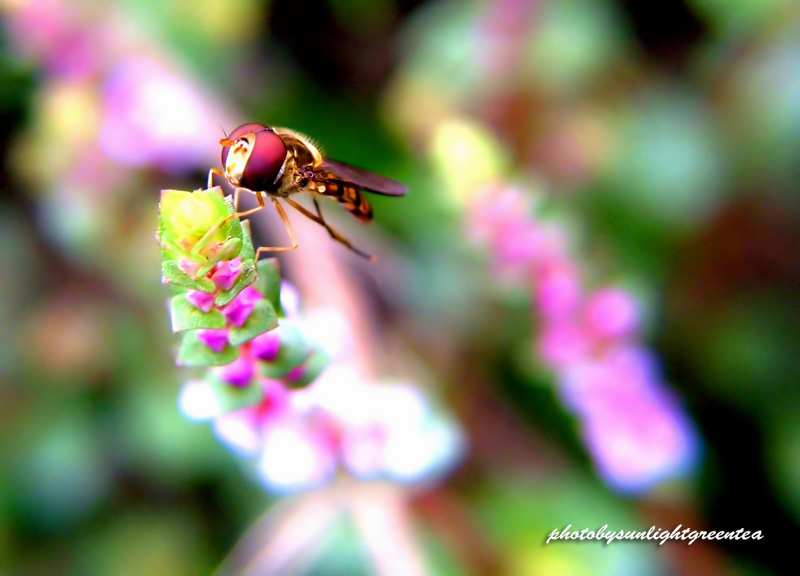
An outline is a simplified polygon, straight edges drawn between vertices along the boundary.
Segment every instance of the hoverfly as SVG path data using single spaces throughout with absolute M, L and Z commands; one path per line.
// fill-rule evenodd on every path
M 372 208 L 361 192 L 368 192 L 390 196 L 402 196 L 408 191 L 405 185 L 361 169 L 327 159 L 307 137 L 287 129 L 267 126 L 257 123 L 247 123 L 238 127 L 220 141 L 222 170 L 211 168 L 207 186 L 211 188 L 214 173 L 223 178 L 234 187 L 234 218 L 247 216 L 266 208 L 265 197 L 271 200 L 287 231 L 292 246 L 257 248 L 256 260 L 261 252 L 294 250 L 298 245 L 285 211 L 279 202 L 281 198 L 305 216 L 324 227 L 331 237 L 362 257 L 373 260 L 372 256 L 358 249 L 328 224 L 321 211 L 317 195 L 333 197 L 358 219 L 368 223 L 372 218 Z M 258 202 L 258 207 L 238 212 L 239 193 L 244 191 L 254 194 Z M 295 201 L 291 196 L 302 191 L 310 192 L 316 214 Z

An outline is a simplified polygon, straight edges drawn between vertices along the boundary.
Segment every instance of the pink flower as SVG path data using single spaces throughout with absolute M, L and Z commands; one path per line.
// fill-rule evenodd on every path
M 210 276 L 210 277 L 217 289 L 222 290 L 230 290 L 236 282 L 241 274 L 242 262 L 240 258 L 235 258 L 231 260 L 218 262 Z
M 215 294 L 194 290 L 188 290 L 186 294 L 187 300 L 194 306 L 204 312 L 209 312 L 214 305 L 215 299 Z
M 251 286 L 247 286 L 227 305 L 222 310 L 223 315 L 228 323 L 238 327 L 243 326 L 252 312 L 256 303 L 264 299 L 262 295 L 257 290 Z
M 252 380 L 255 375 L 255 366 L 251 358 L 249 358 L 244 354 L 242 354 L 230 364 L 215 369 L 217 374 L 221 380 L 234 386 L 247 386 Z
M 566 405 L 580 416 L 584 439 L 599 471 L 608 482 L 622 490 L 637 491 L 648 488 L 656 481 L 685 473 L 695 460 L 698 448 L 695 432 L 675 399 L 660 384 L 652 356 L 646 349 L 630 346 L 620 346 L 609 350 L 595 360 L 586 362 L 569 370 L 562 385 L 561 393 Z
M 94 26 L 85 26 L 74 13 L 70 3 L 59 0 L 34 0 L 12 4 L 8 16 L 8 31 L 12 45 L 24 55 L 38 60 L 52 74 L 67 77 L 87 77 L 96 72 L 103 62 L 104 54 L 99 48 L 102 37 Z
M 281 342 L 280 331 L 280 327 L 261 334 L 250 341 L 250 353 L 257 359 L 269 362 L 275 360 L 280 350 Z
M 580 262 L 569 255 L 564 230 L 543 223 L 530 214 L 532 205 L 518 189 L 497 187 L 491 190 L 491 204 L 480 202 L 474 205 L 471 228 L 477 237 L 488 244 L 494 258 L 493 267 L 500 270 L 513 269 L 516 276 L 529 283 L 533 303 L 540 320 L 536 348 L 542 363 L 554 372 L 559 386 L 558 392 L 565 406 L 579 418 L 586 446 L 602 476 L 612 485 L 622 490 L 645 490 L 661 479 L 685 474 L 696 460 L 698 440 L 691 422 L 661 381 L 653 355 L 634 340 L 639 322 L 639 312 L 633 298 L 621 288 L 604 288 L 588 296 L 583 291 Z
M 567 260 L 554 258 L 552 262 L 542 266 L 533 280 L 534 286 L 534 301 L 540 314 L 547 319 L 564 318 L 576 311 L 583 295 L 581 283 L 577 270 L 573 264 Z
M 633 334 L 638 326 L 638 313 L 635 301 L 628 293 L 623 290 L 615 288 L 606 288 L 591 295 L 585 306 L 584 315 L 587 329 L 601 339 L 621 338 Z
M 218 154 L 218 128 L 207 119 L 221 116 L 209 99 L 202 97 L 199 88 L 188 82 L 177 72 L 169 69 L 157 60 L 136 56 L 120 60 L 106 78 L 103 97 L 104 106 L 99 135 L 99 141 L 105 153 L 119 163 L 136 166 L 151 165 L 174 170 L 206 165 L 211 157 Z
M 227 331 L 223 329 L 219 330 L 208 329 L 198 330 L 198 339 L 205 345 L 219 354 L 228 344 L 228 335 Z
M 259 404 L 219 416 L 214 422 L 214 428 L 219 439 L 233 449 L 246 455 L 255 455 L 260 449 L 265 428 L 282 420 L 289 413 L 289 392 L 280 381 L 262 378 L 261 383 L 264 395 Z
M 389 478 L 404 482 L 422 481 L 451 467 L 462 452 L 461 435 L 453 423 L 434 410 L 418 389 L 405 385 L 379 385 L 363 382 L 348 368 L 335 365 L 326 370 L 310 388 L 289 392 L 279 383 L 270 381 L 281 390 L 266 391 L 262 404 L 217 418 L 215 428 L 221 439 L 232 447 L 252 457 L 258 473 L 267 487 L 275 492 L 290 492 L 311 488 L 329 480 L 340 466 L 359 478 Z
M 580 325 L 566 321 L 560 322 L 546 323 L 542 330 L 538 344 L 538 353 L 543 363 L 551 368 L 560 369 L 583 360 L 592 349 L 592 341 Z

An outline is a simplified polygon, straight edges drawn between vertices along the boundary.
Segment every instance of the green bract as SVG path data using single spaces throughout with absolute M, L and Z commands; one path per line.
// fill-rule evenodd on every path
M 218 261 L 234 259 L 241 252 L 243 243 L 242 224 L 236 219 L 231 218 L 234 212 L 231 201 L 223 196 L 221 188 L 215 187 L 210 189 L 191 192 L 175 190 L 163 190 L 161 194 L 159 224 L 159 239 L 162 249 L 162 269 L 165 279 L 185 286 L 188 281 L 197 279 L 206 274 Z M 179 262 L 182 260 L 194 262 L 198 264 L 190 273 L 186 268 L 169 262 Z M 198 286 L 190 286 L 195 289 L 204 289 Z
M 226 217 L 229 213 L 220 188 L 216 187 L 211 189 L 192 192 L 173 190 L 163 190 L 161 196 L 160 208 L 164 232 L 173 238 L 178 238 L 192 239 L 196 242 L 210 229 Z M 217 239 L 225 240 L 225 232 L 224 227 L 219 227 L 216 235 Z

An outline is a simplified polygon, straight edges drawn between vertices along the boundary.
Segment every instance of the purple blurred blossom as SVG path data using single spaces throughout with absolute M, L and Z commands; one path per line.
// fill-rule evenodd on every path
M 591 364 L 572 371 L 562 389 L 565 401 L 581 418 L 582 434 L 602 476 L 611 484 L 622 490 L 634 492 L 649 488 L 654 482 L 688 472 L 697 456 L 698 441 L 693 427 L 673 395 L 659 383 L 651 354 L 642 348 L 622 347 L 610 352 Z
M 91 17 L 87 14 L 79 12 L 73 4 L 59 0 L 31 0 L 24 2 L 12 3 L 11 9 L 7 10 L 6 29 L 10 38 L 10 43 L 23 56 L 38 61 L 50 74 L 69 78 L 90 77 L 100 69 L 106 55 L 100 48 L 102 38 L 99 29 L 86 21 Z
M 227 330 L 223 329 L 217 330 L 209 329 L 198 330 L 198 339 L 205 345 L 219 354 L 229 343 Z
M 591 295 L 585 305 L 585 321 L 587 329 L 601 339 L 621 338 L 633 334 L 637 329 L 639 316 L 636 303 L 630 294 L 619 288 L 607 288 L 598 291 Z
M 541 251 L 544 238 L 540 229 L 530 227 L 523 221 L 512 221 L 500 231 L 496 238 L 495 251 L 497 259 L 510 268 L 515 268 L 524 265 L 537 258 Z
M 576 311 L 583 295 L 580 277 L 574 264 L 562 258 L 554 259 L 546 265 L 540 265 L 534 280 L 534 302 L 539 313 L 548 320 L 553 320 L 565 318 Z
M 264 395 L 259 404 L 222 415 L 214 421 L 214 429 L 219 439 L 233 449 L 246 455 L 255 455 L 261 446 L 264 427 L 280 420 L 288 413 L 290 399 L 288 390 L 280 381 L 269 379 L 261 379 L 260 383 L 263 389 Z
M 585 358 L 592 348 L 592 341 L 580 325 L 566 321 L 547 323 L 543 326 L 539 339 L 537 349 L 542 362 L 547 366 L 554 369 L 565 368 Z
M 266 429 L 263 436 L 260 456 L 257 468 L 260 476 L 265 485 L 273 491 L 281 493 L 288 493 L 306 490 L 319 486 L 332 479 L 336 471 L 337 464 L 335 451 L 330 450 L 324 437 L 298 420 L 287 420 Z
M 469 231 L 488 246 L 494 269 L 514 271 L 514 276 L 529 283 L 533 303 L 541 325 L 534 344 L 542 363 L 554 371 L 559 386 L 558 392 L 565 406 L 578 417 L 586 446 L 601 476 L 619 490 L 644 491 L 660 480 L 689 473 L 697 458 L 699 442 L 694 426 L 663 382 L 654 355 L 635 340 L 640 314 L 633 296 L 617 287 L 602 288 L 588 295 L 584 292 L 581 275 L 581 263 L 569 255 L 565 233 L 551 224 L 538 221 L 532 213 L 533 202 L 518 189 L 495 186 L 488 191 L 493 203 L 476 202 L 470 215 Z
M 215 299 L 215 294 L 194 290 L 188 290 L 186 294 L 187 300 L 194 306 L 204 312 L 209 312 L 214 305 Z
M 169 170 L 183 170 L 206 164 L 218 151 L 217 141 L 219 136 L 207 119 L 220 116 L 211 112 L 215 108 L 208 98 L 204 98 L 200 89 L 175 70 L 169 69 L 159 61 L 139 56 L 121 59 L 105 78 L 103 93 L 104 106 L 98 138 L 105 153 L 119 163 L 134 166 L 155 166 Z
M 244 409 L 218 418 L 215 425 L 218 436 L 232 447 L 256 457 L 257 470 L 266 486 L 275 492 L 290 492 L 312 488 L 330 479 L 338 467 L 343 467 L 356 476 L 363 478 L 389 478 L 404 482 L 418 482 L 449 469 L 462 453 L 462 438 L 456 426 L 434 409 L 418 389 L 407 385 L 380 385 L 364 382 L 348 367 L 333 364 L 310 387 L 288 393 L 282 384 L 270 381 L 281 388 L 280 401 L 276 402 L 274 393 L 266 393 L 261 405 Z

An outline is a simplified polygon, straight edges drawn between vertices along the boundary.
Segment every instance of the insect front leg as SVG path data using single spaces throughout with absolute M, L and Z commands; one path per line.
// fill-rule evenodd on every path
M 207 183 L 207 188 L 209 189 L 213 187 L 213 176 L 216 175 L 225 180 L 226 180 L 224 173 L 220 169 L 216 168 L 211 168 L 209 171 Z
M 227 221 L 233 218 L 241 218 L 247 216 L 264 209 L 266 205 L 263 197 L 263 193 L 258 191 L 254 191 L 258 204 L 258 206 L 251 209 L 240 212 L 238 210 L 239 195 L 241 191 L 250 191 L 244 188 L 237 187 L 234 192 L 233 202 L 234 214 L 227 217 L 226 221 Z

